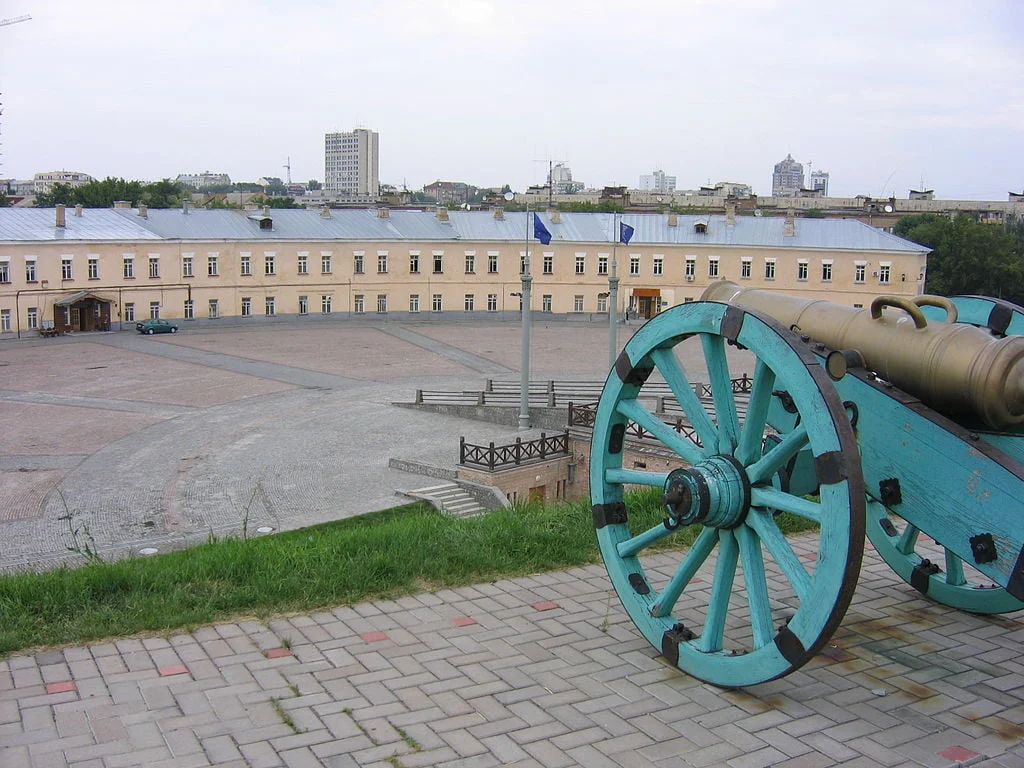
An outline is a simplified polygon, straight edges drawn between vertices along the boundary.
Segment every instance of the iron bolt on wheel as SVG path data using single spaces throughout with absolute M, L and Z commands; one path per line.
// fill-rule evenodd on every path
M 793 335 L 762 314 L 719 303 L 699 302 L 671 308 L 644 325 L 627 344 L 605 384 L 593 429 L 590 488 L 599 544 L 611 581 L 627 613 L 646 639 L 682 671 L 723 687 L 748 686 L 780 677 L 802 666 L 825 644 L 841 621 L 855 590 L 863 548 L 865 495 L 854 435 L 843 406 L 825 371 Z M 633 423 L 677 457 L 679 468 L 668 473 L 624 468 L 625 438 Z M 663 422 L 645 404 L 643 384 L 656 372 L 669 385 L 695 436 L 692 440 Z M 632 484 L 659 488 L 668 514 L 664 522 L 649 525 L 631 521 L 623 490 Z M 796 456 L 809 451 L 817 475 L 818 499 L 790 494 L 777 478 Z M 726 351 L 727 342 L 743 351 L 754 371 L 745 415 L 737 408 Z M 696 537 L 669 574 L 653 569 L 652 546 L 690 529 Z M 818 530 L 794 546 L 778 526 L 780 511 L 813 522 Z M 707 406 L 697 395 L 682 359 L 699 359 L 711 384 Z M 791 421 L 781 439 L 764 440 L 775 414 Z M 797 407 L 798 421 L 782 407 L 783 393 Z

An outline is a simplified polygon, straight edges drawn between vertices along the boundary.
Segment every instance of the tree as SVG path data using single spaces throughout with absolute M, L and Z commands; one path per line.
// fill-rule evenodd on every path
M 308 190 L 318 190 L 322 189 L 322 183 L 315 179 L 310 179 L 306 185 Z
M 0 207 L 10 207 L 12 204 L 11 200 L 8 196 L 6 190 L 0 190 Z
M 296 209 L 304 207 L 296 202 L 293 197 L 253 197 L 250 202 L 255 205 L 264 206 L 274 209 Z
M 127 181 L 122 178 L 110 177 L 74 187 L 61 183 L 54 184 L 50 192 L 36 195 L 36 207 L 52 207 L 58 204 L 71 205 L 81 205 L 87 208 L 103 208 L 112 207 L 115 201 L 125 201 L 134 207 L 141 203 L 153 208 L 177 207 L 185 194 L 183 186 L 168 179 L 153 183 L 146 183 L 135 180 Z
M 1024 226 L 1014 220 L 1003 226 L 982 223 L 970 215 L 960 214 L 953 218 L 932 214 L 901 217 L 894 229 L 895 234 L 932 249 L 928 259 L 926 292 L 946 296 L 975 294 L 1007 299 L 1018 304 L 1024 303 Z

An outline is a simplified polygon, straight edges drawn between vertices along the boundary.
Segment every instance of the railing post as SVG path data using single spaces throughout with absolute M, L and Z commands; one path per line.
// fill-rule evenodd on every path
M 565 428 L 563 435 L 563 444 L 562 449 L 565 454 L 569 455 L 569 430 Z
M 556 401 L 555 402 L 556 396 L 554 389 L 553 388 L 548 391 L 548 407 L 555 407 Z
M 514 454 L 514 463 L 518 466 L 521 462 L 522 440 L 519 436 L 516 439 Z
M 415 404 L 423 404 L 423 391 L 417 388 L 415 398 Z
M 485 381 L 485 386 L 484 390 L 487 392 L 493 392 L 493 380 L 488 377 Z
M 656 413 L 660 414 L 665 412 L 665 396 L 657 396 L 656 401 Z
M 465 461 L 465 437 L 460 435 L 460 459 L 459 463 L 464 465 Z
M 541 459 L 546 458 L 546 433 L 542 432 L 540 440 L 540 455 Z
M 495 445 L 493 441 L 489 443 L 488 462 L 488 466 L 491 471 L 493 471 L 495 467 Z
M 477 406 L 481 406 L 485 405 L 485 394 L 482 390 L 481 392 L 477 393 Z
M 574 405 L 573 401 L 569 401 L 568 406 L 568 417 L 567 422 L 569 426 L 575 426 L 574 415 Z

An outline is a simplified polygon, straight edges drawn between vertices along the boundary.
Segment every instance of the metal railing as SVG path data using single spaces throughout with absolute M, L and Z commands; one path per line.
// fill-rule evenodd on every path
M 467 443 L 464 437 L 460 438 L 460 465 L 483 467 L 492 470 L 520 465 L 526 462 L 543 460 L 552 457 L 569 455 L 569 433 L 567 429 L 563 434 L 549 436 L 542 432 L 540 438 L 525 441 L 518 437 L 514 444 L 496 445 L 491 441 L 488 446 L 484 446 Z

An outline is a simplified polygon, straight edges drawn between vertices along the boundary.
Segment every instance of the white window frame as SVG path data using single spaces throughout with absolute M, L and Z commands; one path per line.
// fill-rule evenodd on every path
M 797 281 L 807 281 L 809 273 L 809 259 L 797 259 Z

